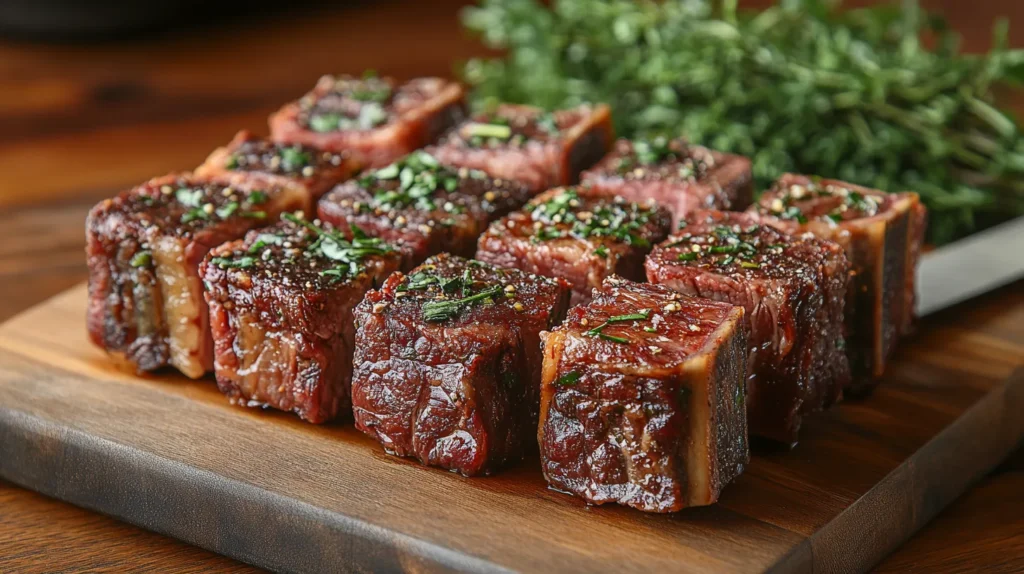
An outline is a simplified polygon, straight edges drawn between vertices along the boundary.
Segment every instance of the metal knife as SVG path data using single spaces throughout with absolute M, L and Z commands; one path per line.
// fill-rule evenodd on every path
M 1024 216 L 924 254 L 919 265 L 917 275 L 917 311 L 919 316 L 927 315 L 1024 277 Z

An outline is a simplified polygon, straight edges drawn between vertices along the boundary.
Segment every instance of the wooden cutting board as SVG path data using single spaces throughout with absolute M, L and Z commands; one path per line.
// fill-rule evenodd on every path
M 290 571 L 444 570 L 775 572 L 864 570 L 876 563 L 1024 440 L 1024 370 L 1010 375 L 1024 360 L 1024 296 L 1000 297 L 1001 306 L 976 302 L 928 319 L 902 348 L 882 387 L 868 399 L 848 402 L 806 423 L 801 444 L 791 450 L 759 446 L 747 471 L 725 491 L 719 505 L 667 515 L 650 515 L 619 507 L 592 507 L 546 488 L 535 459 L 495 477 L 468 479 L 388 456 L 349 425 L 311 426 L 287 414 L 232 408 L 209 381 L 192 382 L 172 373 L 142 379 L 118 368 L 87 342 L 83 325 L 86 291 L 81 285 L 0 326 L 0 476 L 21 485 L 262 567 Z

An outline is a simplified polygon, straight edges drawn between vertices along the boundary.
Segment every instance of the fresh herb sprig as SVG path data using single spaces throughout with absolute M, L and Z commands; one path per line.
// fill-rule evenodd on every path
M 812 173 L 891 191 L 916 190 L 930 209 L 929 238 L 936 243 L 946 242 L 1002 219 L 1024 214 L 1024 138 L 1016 121 L 993 104 L 996 86 L 1024 84 L 1024 51 L 1007 49 L 1007 22 L 996 23 L 992 51 L 970 56 L 958 52 L 958 37 L 942 19 L 921 9 L 914 0 L 868 8 L 841 10 L 839 0 L 782 0 L 762 12 L 737 12 L 735 0 L 556 0 L 550 7 L 538 0 L 484 0 L 464 13 L 464 23 L 490 47 L 507 51 L 506 58 L 470 60 L 464 71 L 480 105 L 496 101 L 522 102 L 554 110 L 588 101 L 605 101 L 613 107 L 617 132 L 627 137 L 684 135 L 693 142 L 752 157 L 756 181 L 764 189 L 783 172 Z M 922 37 L 934 38 L 934 48 L 925 47 Z

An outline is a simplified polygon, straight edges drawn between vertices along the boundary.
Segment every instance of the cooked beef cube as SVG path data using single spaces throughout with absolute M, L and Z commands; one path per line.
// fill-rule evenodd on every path
M 493 223 L 479 241 L 477 258 L 499 266 L 516 268 L 542 275 L 564 278 L 573 286 L 572 304 L 590 301 L 592 289 L 599 287 L 606 277 L 616 274 L 632 280 L 644 281 L 644 258 L 654 245 L 669 236 L 671 217 L 667 211 L 650 203 L 639 205 L 614 196 L 580 194 L 576 188 L 558 188 L 539 195 L 523 209 Z
M 270 183 L 283 185 L 296 184 L 303 186 L 309 193 L 312 204 L 337 184 L 348 179 L 360 169 L 358 163 L 343 152 L 324 151 L 302 144 L 284 144 L 261 138 L 243 129 L 227 146 L 216 149 L 203 164 L 195 170 L 195 175 L 216 177 L 238 173 Z
M 551 487 L 599 504 L 614 502 L 650 512 L 668 512 L 716 502 L 723 486 L 740 474 L 749 459 L 745 399 L 747 335 L 742 308 L 711 300 L 686 297 L 662 286 L 636 283 L 612 276 L 589 304 L 572 308 L 565 323 L 545 336 L 539 437 L 543 472 Z
M 198 266 L 210 249 L 243 236 L 248 230 L 274 221 L 282 211 L 309 208 L 306 190 L 296 186 L 265 185 L 238 176 L 215 180 L 184 174 L 159 177 L 93 207 L 86 222 L 89 292 L 88 329 L 93 342 L 114 355 L 123 356 L 140 372 L 172 365 L 191 378 L 198 378 L 214 366 L 207 308 L 203 298 Z
M 342 184 L 325 196 L 318 206 L 320 218 L 340 228 L 358 227 L 368 233 L 394 243 L 404 252 L 403 270 L 410 269 L 431 255 L 446 252 L 462 256 L 472 256 L 478 238 L 489 222 L 523 205 L 530 196 L 529 190 L 520 184 L 510 181 L 496 181 L 480 171 L 441 166 L 429 153 L 417 151 L 386 167 L 369 173 L 359 179 Z
M 580 107 L 548 113 L 538 108 L 505 104 L 497 107 L 494 111 L 480 114 L 450 131 L 431 151 L 443 163 L 485 171 L 493 177 L 523 182 L 536 192 L 577 182 L 581 171 L 591 166 L 607 153 L 612 141 L 613 133 L 609 108 L 604 105 Z
M 631 201 L 654 201 L 670 209 L 676 226 L 689 213 L 700 209 L 742 210 L 750 204 L 753 190 L 752 163 L 745 157 L 718 152 L 701 146 L 691 145 L 680 139 L 655 138 L 651 140 L 617 140 L 613 151 L 596 166 L 582 175 L 582 183 L 600 191 L 619 195 Z
M 465 92 L 459 84 L 439 78 L 420 78 L 398 85 L 391 78 L 337 76 L 323 76 L 313 90 L 297 101 L 288 104 L 271 116 L 269 121 L 273 140 L 285 143 L 298 143 L 333 152 L 346 152 L 363 165 L 377 167 L 386 165 L 411 152 L 433 142 L 465 116 Z
M 356 336 L 352 398 L 356 427 L 380 442 L 388 453 L 415 458 L 424 464 L 444 468 L 467 476 L 487 474 L 518 460 L 535 443 L 541 368 L 540 333 L 564 319 L 569 299 L 569 286 L 563 282 L 445 254 L 432 257 L 408 275 L 393 273 L 378 291 L 370 291 L 356 310 Z
M 228 243 L 212 251 L 202 265 L 214 344 L 217 386 L 233 403 L 251 407 L 269 407 L 293 412 L 310 423 L 324 423 L 349 410 L 354 331 L 353 310 L 367 291 L 380 283 L 399 266 L 399 255 L 379 239 L 362 236 L 349 239 L 327 224 L 306 221 L 287 213 L 282 223 L 268 229 L 251 231 L 244 239 Z
M 844 248 L 851 266 L 852 275 L 846 303 L 846 348 L 853 374 L 853 392 L 861 392 L 870 388 L 875 378 L 881 375 L 898 339 L 910 329 L 914 319 L 915 297 L 915 275 L 926 223 L 926 210 L 914 192 L 890 194 L 839 181 L 786 174 L 749 209 L 761 215 L 764 221 L 790 234 L 810 232 L 819 237 L 836 242 Z
M 843 351 L 843 311 L 849 272 L 845 255 L 840 245 L 808 235 L 791 237 L 763 223 L 755 214 L 700 210 L 687 217 L 686 227 L 653 250 L 646 263 L 648 279 L 692 296 L 709 298 L 742 306 L 751 333 L 748 366 L 747 405 L 750 433 L 786 443 L 795 443 L 803 416 L 822 409 L 837 401 L 850 378 L 848 361 Z

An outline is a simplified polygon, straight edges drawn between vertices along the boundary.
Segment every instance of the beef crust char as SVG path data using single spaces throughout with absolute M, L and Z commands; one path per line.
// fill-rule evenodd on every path
M 762 216 L 765 222 L 791 234 L 810 232 L 823 239 L 834 241 L 844 248 L 851 265 L 852 276 L 846 304 L 846 347 L 853 374 L 851 391 L 859 394 L 871 389 L 884 368 L 900 337 L 908 333 L 914 322 L 916 267 L 919 259 L 927 218 L 926 210 L 916 193 L 907 192 L 891 194 L 839 181 L 786 174 L 749 209 Z
M 198 378 L 212 368 L 212 344 L 209 332 L 207 308 L 202 295 L 202 284 L 197 270 L 206 252 L 222 243 L 241 237 L 246 231 L 276 219 L 282 210 L 308 208 L 307 196 L 300 187 L 268 186 L 239 177 L 216 179 L 180 174 L 160 177 L 94 206 L 86 221 L 89 286 L 88 331 L 93 342 L 116 356 L 122 356 L 141 373 L 172 365 L 191 378 Z
M 479 171 L 440 165 L 435 158 L 423 151 L 417 151 L 382 169 L 369 172 L 361 178 L 342 184 L 328 194 L 319 204 L 319 217 L 341 228 L 354 226 L 397 245 L 404 253 L 403 269 L 410 269 L 431 255 L 445 252 L 468 257 L 473 255 L 477 239 L 489 222 L 523 205 L 529 198 L 529 189 L 513 181 L 498 181 Z
M 703 211 L 688 216 L 685 228 L 654 249 L 646 264 L 648 279 L 692 296 L 708 298 L 743 306 L 751 335 L 748 368 L 748 409 L 750 433 L 785 443 L 795 443 L 803 416 L 823 409 L 839 399 L 850 378 L 848 361 L 843 351 L 843 311 L 848 278 L 848 263 L 841 246 L 809 235 L 789 236 L 765 224 L 755 214 Z
M 564 278 L 573 285 L 572 305 L 590 301 L 592 290 L 600 286 L 604 279 L 614 273 L 637 282 L 644 279 L 644 258 L 654 245 L 665 239 L 670 231 L 671 217 L 667 211 L 651 203 L 635 204 L 613 196 L 583 194 L 575 188 L 558 188 L 539 195 L 524 208 L 492 224 L 478 242 L 477 258 L 496 265 L 516 268 L 541 275 Z
M 312 91 L 296 101 L 286 105 L 269 118 L 272 139 L 281 143 L 304 144 L 327 151 L 346 152 L 362 165 L 374 167 L 384 166 L 402 156 L 433 142 L 465 116 L 465 92 L 459 84 L 439 78 L 418 78 L 400 85 L 390 78 L 358 78 L 328 75 L 321 78 Z
M 299 184 L 308 191 L 311 205 L 337 184 L 348 179 L 359 170 L 359 164 L 345 153 L 320 150 L 303 144 L 284 144 L 261 138 L 243 129 L 239 132 L 228 145 L 216 149 L 194 173 L 201 177 L 220 177 L 235 174 L 245 174 L 249 177 L 272 184 L 282 185 Z
M 566 283 L 444 254 L 432 257 L 407 276 L 398 272 L 389 277 L 379 290 L 370 291 L 355 312 L 357 326 L 353 384 L 353 411 L 357 428 L 379 441 L 387 452 L 470 476 L 490 473 L 520 459 L 532 441 L 536 429 L 541 366 L 540 333 L 561 321 L 568 306 L 569 289 Z
M 359 238 L 349 241 L 328 225 L 288 217 L 274 227 L 250 232 L 243 240 L 228 243 L 212 251 L 202 265 L 215 348 L 215 373 L 219 389 L 236 404 L 252 407 L 269 407 L 292 412 L 311 423 L 324 423 L 350 408 L 350 387 L 354 332 L 352 311 L 363 295 L 399 267 L 399 255 L 377 239 Z
M 672 512 L 688 507 L 715 503 L 723 486 L 741 473 L 748 459 L 745 395 L 747 337 L 742 308 L 710 300 L 686 297 L 663 286 L 635 283 L 613 276 L 597 291 L 591 304 L 572 308 L 565 323 L 545 336 L 539 439 L 544 476 L 553 488 L 579 496 L 594 504 L 615 502 L 649 512 Z
M 610 111 L 606 105 L 591 106 L 587 105 L 549 113 L 534 107 L 502 104 L 493 111 L 479 114 L 453 129 L 436 145 L 428 149 L 443 163 L 481 170 L 496 178 L 520 181 L 536 193 L 553 187 L 574 184 L 582 171 L 597 162 L 610 148 L 613 136 Z
M 654 201 L 670 210 L 676 226 L 689 213 L 700 209 L 741 210 L 751 204 L 753 191 L 752 162 L 745 157 L 714 151 L 704 147 L 689 144 L 681 139 L 656 138 L 651 140 L 618 139 L 612 152 L 599 163 L 581 176 L 583 184 L 602 192 L 614 194 L 636 202 Z

